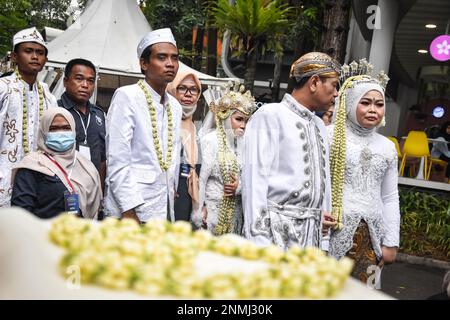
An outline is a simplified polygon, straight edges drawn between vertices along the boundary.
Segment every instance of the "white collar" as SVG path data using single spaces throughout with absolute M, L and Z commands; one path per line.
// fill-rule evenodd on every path
M 36 93 L 37 91 L 37 85 L 39 82 L 38 78 L 33 84 L 32 86 L 32 90 L 29 90 L 30 87 L 31 86 L 22 79 L 21 81 L 16 75 L 14 71 L 10 76 L 13 80 L 13 82 L 15 82 L 23 89 L 24 86 L 27 90 L 26 89 L 27 93 L 32 92 Z
M 148 81 L 143 80 L 143 81 L 145 85 L 149 90 L 150 93 L 152 97 L 152 101 L 158 105 L 162 105 L 161 102 L 161 95 L 154 90 L 147 82 Z M 169 97 L 167 93 L 165 91 L 163 99 L 164 103 L 170 102 L 169 101 Z
M 301 117 L 309 121 L 314 118 L 315 114 L 315 113 L 311 111 L 298 102 L 296 99 L 294 99 L 292 95 L 286 93 L 283 98 L 282 102 L 286 104 L 290 110 L 297 114 Z

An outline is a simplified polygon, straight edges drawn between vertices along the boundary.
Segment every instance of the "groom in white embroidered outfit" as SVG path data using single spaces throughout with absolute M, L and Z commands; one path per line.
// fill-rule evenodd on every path
M 141 71 L 145 76 L 145 80 L 140 80 L 137 84 L 121 87 L 115 91 L 107 117 L 106 139 L 107 159 L 107 169 L 105 207 L 105 215 L 121 218 L 132 218 L 140 222 L 145 222 L 153 218 L 159 218 L 164 219 L 168 217 L 174 222 L 173 202 L 177 174 L 176 170 L 179 157 L 179 130 L 182 112 L 181 106 L 177 100 L 166 93 L 166 87 L 175 77 L 179 67 L 178 56 L 178 51 L 175 40 L 170 29 L 166 28 L 153 31 L 146 35 L 138 45 L 137 52 L 140 61 Z
M 331 210 L 331 202 L 327 136 L 323 121 L 313 113 L 317 111 L 325 111 L 332 105 L 338 94 L 337 88 L 340 65 L 325 53 L 313 52 L 300 57 L 291 67 L 290 79 L 294 84 L 293 92 L 284 96 L 282 102 L 264 105 L 252 116 L 245 134 L 245 143 L 246 147 L 243 178 L 244 233 L 247 238 L 260 245 L 274 244 L 285 250 L 295 245 L 302 247 L 310 246 L 321 247 L 322 226 L 325 230 L 335 223 L 327 212 Z
M 43 111 L 51 107 L 57 107 L 56 98 L 50 93 L 47 84 L 37 80 L 38 73 L 42 70 L 47 60 L 48 50 L 42 36 L 34 26 L 16 33 L 13 38 L 13 51 L 10 57 L 17 67 L 13 74 L 0 78 L 0 207 L 9 207 L 12 193 L 11 178 L 11 167 L 16 164 L 28 153 L 37 150 L 37 137 L 39 125 L 39 119 Z

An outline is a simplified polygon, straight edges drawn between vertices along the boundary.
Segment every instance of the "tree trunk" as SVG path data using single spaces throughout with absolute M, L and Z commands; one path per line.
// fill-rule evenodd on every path
M 326 7 L 324 12 L 323 25 L 322 44 L 321 42 L 322 51 L 328 54 L 341 63 L 344 61 L 349 27 L 349 22 L 351 2 L 350 0 L 328 0 L 326 3 Z
M 217 76 L 217 29 L 209 25 L 208 30 L 208 35 L 207 56 L 207 64 L 206 73 L 213 76 Z
M 304 37 L 300 38 L 299 38 L 294 49 L 294 59 L 292 62 L 292 63 L 296 61 L 300 56 L 304 54 L 304 50 L 306 42 L 306 41 Z M 286 91 L 287 93 L 291 93 L 293 90 L 293 88 L 294 84 L 290 81 L 288 81 L 288 86 Z
M 271 91 L 272 91 L 272 96 L 271 98 L 272 102 L 277 102 L 279 99 L 280 88 L 281 76 L 283 57 L 283 53 L 278 54 L 280 55 L 275 55 L 275 62 L 273 79 Z
M 249 41 L 248 50 L 246 56 L 246 66 L 247 66 L 245 74 L 244 83 L 245 88 L 251 92 L 253 94 L 254 89 L 254 85 L 255 75 L 257 63 L 257 54 L 260 46 L 251 39 Z
M 203 45 L 204 31 L 204 27 L 202 26 L 198 26 L 197 29 L 195 44 L 194 51 L 193 68 L 196 70 L 200 71 L 201 69 L 202 63 Z

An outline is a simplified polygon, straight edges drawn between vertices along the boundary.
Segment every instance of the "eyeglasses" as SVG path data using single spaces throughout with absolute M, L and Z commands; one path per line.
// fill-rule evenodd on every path
M 189 92 L 190 94 L 195 96 L 199 94 L 200 90 L 196 87 L 193 87 L 189 88 L 184 86 L 180 86 L 178 87 L 177 88 L 177 92 L 181 94 L 186 95 L 189 90 Z

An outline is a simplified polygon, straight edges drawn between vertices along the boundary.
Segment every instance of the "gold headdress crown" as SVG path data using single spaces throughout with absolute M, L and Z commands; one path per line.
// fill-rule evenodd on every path
M 226 118 L 232 110 L 237 110 L 248 116 L 250 116 L 256 109 L 256 105 L 255 98 L 251 94 L 249 90 L 245 91 L 245 87 L 238 82 L 233 83 L 229 82 L 223 89 L 225 90 L 224 94 L 218 100 L 210 102 L 210 110 L 215 114 L 221 116 L 221 118 Z
M 311 52 L 302 56 L 298 59 L 291 65 L 290 76 L 295 78 L 298 82 L 305 78 L 310 77 L 314 75 L 339 75 L 341 68 L 340 64 L 337 61 L 326 54 L 321 52 Z
M 355 76 L 362 75 L 366 75 L 371 77 L 375 80 L 385 89 L 390 78 L 385 73 L 382 69 L 377 75 L 373 75 L 374 66 L 370 63 L 364 58 L 359 60 L 359 63 L 353 60 L 349 65 L 345 64 L 341 67 L 340 81 L 341 85 L 348 79 Z

